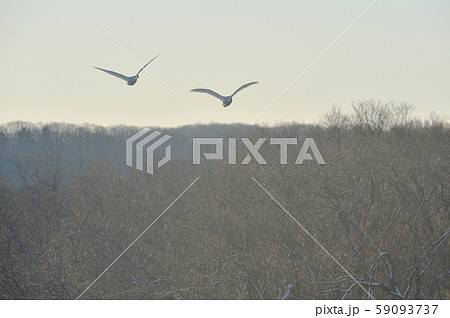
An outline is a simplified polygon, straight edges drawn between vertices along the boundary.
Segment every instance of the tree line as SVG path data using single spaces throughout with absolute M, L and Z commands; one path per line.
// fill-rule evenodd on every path
M 220 125 L 180 127 L 169 131 L 184 144 L 192 136 L 221 135 L 229 137 L 284 137 L 313 138 L 327 164 L 319 166 L 315 160 L 293 165 L 301 144 L 289 148 L 287 165 L 273 164 L 279 161 L 279 151 L 272 147 L 260 148 L 269 165 L 257 165 L 253 159 L 248 165 L 230 165 L 223 161 L 206 161 L 198 166 L 192 165 L 192 158 L 185 154 L 189 147 L 160 169 L 153 176 L 124 165 L 125 139 L 139 131 L 138 127 L 103 127 L 60 124 L 42 125 L 16 123 L 0 126 L 0 299 L 76 299 L 195 179 L 199 178 L 105 274 L 83 294 L 82 299 L 370 299 L 449 299 L 448 265 L 450 146 L 450 133 L 447 121 L 433 113 L 428 121 L 414 118 L 412 107 L 406 104 L 368 100 L 354 103 L 350 114 L 335 106 L 316 125 L 284 124 L 275 126 Z M 237 147 L 238 157 L 247 154 Z

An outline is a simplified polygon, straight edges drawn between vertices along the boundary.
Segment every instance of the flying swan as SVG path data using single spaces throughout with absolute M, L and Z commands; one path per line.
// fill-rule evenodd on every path
M 229 106 L 232 102 L 232 97 L 240 91 L 250 86 L 259 83 L 257 82 L 251 82 L 243 85 L 239 88 L 231 95 L 227 96 L 223 96 L 209 89 L 205 89 L 201 88 L 192 89 L 191 92 L 195 92 L 206 93 L 217 98 L 221 100 L 222 102 L 223 107 L 225 107 Z
M 104 69 L 94 66 L 94 68 L 95 68 L 102 71 L 126 81 L 128 85 L 132 86 L 133 85 L 136 83 L 139 77 L 139 73 L 149 64 L 155 59 L 159 56 L 159 54 L 152 59 L 139 70 L 136 75 L 129 77 L 113 71 Z

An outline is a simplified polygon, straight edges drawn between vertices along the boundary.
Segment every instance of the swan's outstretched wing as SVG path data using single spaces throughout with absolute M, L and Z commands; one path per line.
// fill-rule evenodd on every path
M 130 78 L 126 76 L 116 72 L 104 69 L 97 67 L 93 67 L 99 70 L 103 71 L 109 74 L 119 78 L 123 80 L 128 81 L 129 79 Z
M 217 93 L 209 89 L 198 88 L 196 89 L 192 89 L 191 92 L 195 92 L 206 93 L 219 99 L 222 101 L 223 101 L 224 97 Z
M 232 97 L 240 91 L 250 86 L 258 83 L 256 80 L 255 82 L 251 82 L 243 85 L 234 92 L 231 96 Z
M 159 56 L 159 54 L 156 56 L 147 63 L 140 69 L 136 75 L 137 75 L 149 64 L 155 59 Z

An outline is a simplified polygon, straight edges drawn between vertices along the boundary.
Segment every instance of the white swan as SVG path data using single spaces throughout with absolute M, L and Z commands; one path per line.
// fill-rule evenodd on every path
M 136 83 L 139 77 L 139 73 L 149 64 L 155 59 L 159 56 L 159 54 L 152 59 L 139 70 L 136 75 L 129 77 L 116 72 L 104 69 L 94 66 L 94 68 L 95 68 L 102 71 L 126 81 L 128 85 L 132 86 L 133 85 Z
M 251 82 L 246 84 L 245 84 L 240 87 L 231 95 L 227 96 L 223 96 L 209 89 L 198 88 L 196 89 L 192 89 L 191 92 L 195 92 L 206 93 L 217 98 L 221 100 L 222 102 L 223 107 L 225 107 L 229 106 L 232 102 L 232 97 L 240 91 L 250 86 L 259 83 L 257 82 Z

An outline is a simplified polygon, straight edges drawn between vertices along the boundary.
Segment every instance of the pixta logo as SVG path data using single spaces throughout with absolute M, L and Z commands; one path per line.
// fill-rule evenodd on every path
M 202 155 L 208 160 L 223 160 L 223 138 L 193 138 L 193 164 L 200 164 Z M 314 160 L 308 150 L 312 152 L 318 164 L 324 165 L 325 162 L 317 146 L 312 138 L 305 138 L 305 139 L 296 159 L 295 164 L 302 164 L 306 160 Z M 240 138 L 248 152 L 245 158 L 239 163 L 245 165 L 249 163 L 253 157 L 258 164 L 266 165 L 267 163 L 259 151 L 260 148 L 268 138 L 260 138 L 254 143 L 251 142 L 249 138 Z M 287 164 L 288 156 L 288 145 L 297 145 L 298 141 L 297 138 L 270 138 L 270 145 L 279 145 L 280 153 L 280 164 Z M 228 138 L 228 164 L 237 164 L 236 153 L 236 148 L 237 138 Z M 215 145 L 215 152 L 211 153 L 201 153 L 201 145 Z
M 172 136 L 157 131 L 153 131 L 149 128 L 145 128 L 126 140 L 126 165 L 137 169 L 152 174 L 154 173 L 155 150 L 172 138 Z M 247 165 L 253 158 L 257 164 L 265 165 L 268 164 L 260 152 L 261 146 L 265 143 L 268 138 L 260 138 L 254 143 L 248 138 L 227 138 L 227 142 L 228 164 L 233 165 L 238 164 Z M 224 138 L 194 138 L 192 139 L 193 151 L 193 165 L 200 165 L 202 158 L 206 160 L 224 160 Z M 312 138 L 305 138 L 295 161 L 295 165 L 300 165 L 306 160 L 316 160 L 318 164 L 324 165 L 325 162 L 316 144 Z M 270 144 L 279 149 L 279 163 L 283 165 L 288 164 L 288 145 L 298 145 L 298 138 L 270 138 Z M 167 144 L 163 157 L 157 163 L 158 169 L 171 160 L 171 145 Z M 237 162 L 237 143 L 239 139 L 242 142 L 247 153 L 242 162 Z M 202 146 L 214 146 L 214 152 L 202 152 Z M 161 150 L 158 157 L 161 157 Z
M 146 172 L 150 174 L 154 174 L 154 154 L 156 149 L 173 137 L 169 135 L 161 135 L 162 133 L 158 131 L 153 131 L 149 128 L 145 128 L 126 140 L 126 165 L 132 167 L 135 159 L 136 165 L 136 169 L 144 171 L 144 160 L 146 157 Z M 171 160 L 171 146 L 170 144 L 165 147 L 165 153 L 162 159 L 157 162 L 158 169 Z

